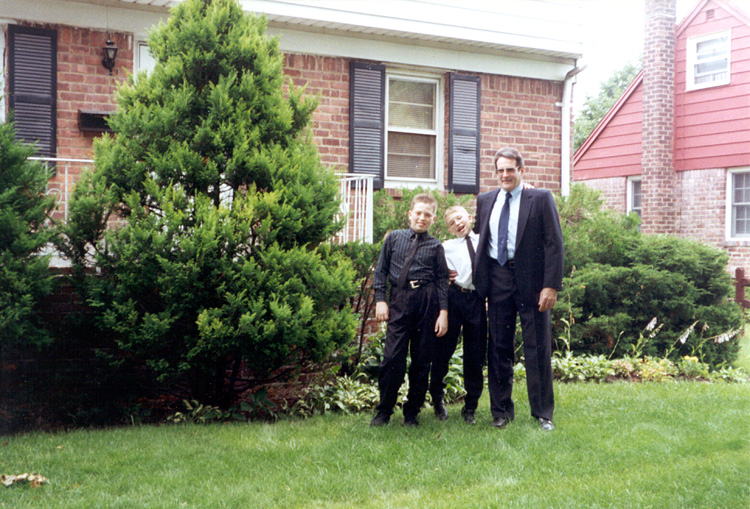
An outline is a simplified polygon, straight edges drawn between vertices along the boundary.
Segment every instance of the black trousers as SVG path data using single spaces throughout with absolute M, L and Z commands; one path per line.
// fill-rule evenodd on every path
M 464 404 L 466 410 L 476 410 L 484 386 L 482 369 L 486 358 L 487 348 L 487 323 L 485 301 L 474 291 L 468 293 L 462 291 L 457 285 L 451 285 L 449 289 L 448 330 L 445 335 L 436 339 L 430 378 L 430 393 L 434 403 L 443 398 L 445 386 L 444 378 L 448 372 L 450 360 L 455 351 L 459 336 L 463 330 L 463 365 L 464 385 L 467 393 Z
M 383 357 L 379 370 L 379 379 L 380 401 L 376 411 L 391 415 L 397 402 L 399 389 L 403 382 L 406 373 L 407 353 L 411 354 L 411 363 L 409 369 L 409 390 L 402 410 L 405 417 L 412 417 L 418 414 L 424 402 L 427 390 L 435 336 L 434 330 L 439 311 L 439 305 L 435 284 L 427 284 L 416 289 L 391 287 L 389 313 Z
M 514 340 L 516 321 L 516 315 L 520 316 L 521 321 L 528 396 L 532 417 L 552 419 L 554 407 L 553 378 L 551 363 L 551 331 L 550 312 L 538 312 L 538 294 L 535 300 L 524 301 L 519 296 L 514 270 L 492 262 L 490 266 L 490 293 L 488 303 L 489 332 L 488 365 L 488 384 L 492 417 L 496 419 L 502 417 L 514 419 L 514 406 L 512 398 L 514 354 Z

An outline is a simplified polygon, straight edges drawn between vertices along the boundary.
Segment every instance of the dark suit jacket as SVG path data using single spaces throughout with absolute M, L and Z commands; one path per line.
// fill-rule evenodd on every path
M 564 249 L 559 217 L 552 193 L 546 190 L 538 189 L 523 189 L 520 204 L 514 257 L 516 282 L 518 286 L 519 297 L 525 302 L 535 306 L 542 288 L 547 287 L 562 290 Z M 489 264 L 498 262 L 488 256 L 489 244 L 489 219 L 500 188 L 478 195 L 477 202 L 476 220 L 474 230 L 480 234 L 479 245 L 476 251 L 474 283 L 479 295 L 484 297 L 488 296 L 490 283 Z

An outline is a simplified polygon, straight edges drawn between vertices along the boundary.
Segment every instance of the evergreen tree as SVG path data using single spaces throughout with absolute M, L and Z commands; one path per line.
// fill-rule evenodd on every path
M 638 74 L 642 66 L 640 62 L 636 64 L 630 63 L 618 70 L 606 81 L 601 83 L 599 94 L 595 97 L 587 96 L 583 108 L 574 121 L 574 150 L 578 150 L 612 107 L 616 103 Z
M 54 231 L 49 225 L 50 215 L 56 206 L 54 197 L 45 195 L 50 172 L 40 163 L 27 159 L 35 154 L 35 148 L 16 142 L 13 124 L 3 123 L 0 127 L 0 349 L 16 346 L 40 346 L 49 342 L 50 338 L 39 317 L 39 307 L 42 300 L 52 292 L 53 280 L 49 270 L 49 256 L 41 254 L 45 246 L 53 240 Z
M 336 177 L 321 164 L 307 128 L 316 104 L 290 83 L 285 86 L 278 40 L 266 38 L 266 20 L 244 14 L 236 0 L 186 0 L 175 7 L 169 20 L 150 33 L 149 46 L 157 64 L 151 75 L 142 74 L 119 91 L 119 111 L 109 119 L 115 135 L 97 140 L 95 147 L 95 172 L 83 179 L 77 188 L 68 229 L 70 254 L 79 268 L 91 265 L 91 257 L 104 276 L 86 278 L 88 303 L 98 311 L 100 328 L 113 332 L 122 350 L 146 361 L 163 381 L 188 380 L 192 396 L 206 403 L 225 405 L 231 403 L 243 365 L 254 378 L 239 388 L 263 381 L 282 365 L 296 364 L 308 357 L 318 361 L 353 338 L 356 323 L 347 302 L 354 292 L 352 265 L 326 243 L 341 225 L 334 220 L 339 207 Z M 106 229 L 107 219 L 120 221 L 122 226 Z

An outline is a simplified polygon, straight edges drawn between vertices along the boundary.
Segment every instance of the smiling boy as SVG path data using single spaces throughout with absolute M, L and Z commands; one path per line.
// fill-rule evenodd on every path
M 457 237 L 443 242 L 451 282 L 448 294 L 448 332 L 436 341 L 430 379 L 430 391 L 436 416 L 441 420 L 448 419 L 448 414 L 443 401 L 445 385 L 443 380 L 449 369 L 449 362 L 456 348 L 459 335 L 463 332 L 463 364 L 464 384 L 467 392 L 461 413 L 465 421 L 470 424 L 475 424 L 475 413 L 483 388 L 483 365 L 487 350 L 487 329 L 485 300 L 478 295 L 473 284 L 474 249 L 478 244 L 478 235 L 472 231 L 473 218 L 463 206 L 452 206 L 445 211 L 445 219 L 449 232 Z
M 398 392 L 406 373 L 407 354 L 411 353 L 411 364 L 409 368 L 409 390 L 403 408 L 405 426 L 414 427 L 418 425 L 417 417 L 424 402 L 427 391 L 432 354 L 432 347 L 436 337 L 442 337 L 448 330 L 448 271 L 445 260 L 443 247 L 439 241 L 427 233 L 430 227 L 434 223 L 437 210 L 437 201 L 428 194 L 418 194 L 413 198 L 408 215 L 411 228 L 392 231 L 385 239 L 374 275 L 374 286 L 376 305 L 376 320 L 387 321 L 386 337 L 382 361 L 379 370 L 380 401 L 370 426 L 382 426 L 388 423 L 398 399 Z M 386 302 L 386 282 L 391 284 L 390 301 Z

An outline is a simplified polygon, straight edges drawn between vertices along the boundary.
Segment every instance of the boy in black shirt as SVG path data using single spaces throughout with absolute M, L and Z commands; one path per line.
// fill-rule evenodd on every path
M 443 336 L 448 328 L 448 273 L 442 244 L 426 232 L 436 219 L 437 201 L 429 194 L 419 194 L 413 198 L 408 215 L 411 228 L 391 232 L 384 241 L 374 276 L 374 286 L 376 305 L 376 320 L 388 322 L 383 357 L 379 370 L 380 403 L 370 426 L 381 426 L 388 423 L 398 398 L 398 391 L 405 377 L 407 352 L 411 354 L 411 365 L 409 369 L 409 390 L 403 407 L 404 425 L 414 427 L 418 425 L 417 416 L 425 399 L 428 383 L 434 338 Z M 391 282 L 390 305 L 386 302 L 386 280 Z

